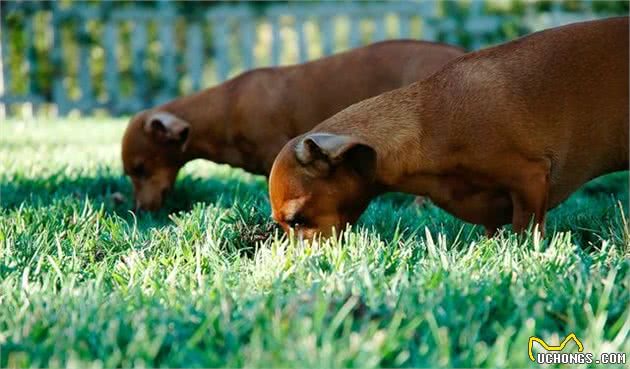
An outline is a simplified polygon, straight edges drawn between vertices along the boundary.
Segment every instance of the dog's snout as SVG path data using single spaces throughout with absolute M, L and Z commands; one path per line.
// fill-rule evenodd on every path
M 134 212 L 139 212 L 144 211 L 153 212 L 158 210 L 161 204 L 156 202 L 154 203 L 137 203 Z
M 134 212 L 138 213 L 141 212 L 148 211 L 152 211 L 151 208 L 150 204 L 144 203 L 138 200 L 136 200 L 134 208 Z
M 134 183 L 134 211 L 151 211 L 149 212 L 157 211 L 162 206 L 165 199 L 170 192 L 171 192 L 172 186 L 165 184 L 158 184 L 145 181 L 144 183 Z
M 135 202 L 135 206 L 134 210 L 135 212 L 144 211 L 148 211 L 150 212 L 157 211 L 160 207 L 162 203 L 162 198 L 158 198 L 142 199 L 141 197 L 137 197 Z

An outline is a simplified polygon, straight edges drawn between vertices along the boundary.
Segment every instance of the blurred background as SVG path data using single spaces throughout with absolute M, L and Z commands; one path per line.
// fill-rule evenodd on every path
M 407 38 L 447 42 L 472 50 L 503 42 L 534 31 L 576 21 L 628 14 L 628 1 L 552 1 L 484 0 L 426 1 L 388 1 L 356 2 L 349 1 L 191 2 L 157 1 L 52 1 L 46 2 L 0 1 L 1 25 L 0 61 L 2 70 L 0 77 L 0 118 L 11 116 L 26 118 L 35 116 L 126 115 L 137 111 L 221 82 L 251 68 L 299 63 L 384 39 Z

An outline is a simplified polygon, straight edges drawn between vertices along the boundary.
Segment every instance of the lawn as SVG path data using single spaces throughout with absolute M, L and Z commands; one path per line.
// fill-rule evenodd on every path
M 574 331 L 587 352 L 630 352 L 630 232 L 623 214 L 628 214 L 628 171 L 592 181 L 549 215 L 547 238 L 517 237 L 507 230 L 493 239 L 485 238 L 482 229 L 455 219 L 434 206 L 417 207 L 410 196 L 393 194 L 374 201 L 358 226 L 338 238 L 318 244 L 305 244 L 284 236 L 271 220 L 265 179 L 222 165 L 197 160 L 184 168 L 165 210 L 153 215 L 131 213 L 131 184 L 122 176 L 119 141 L 126 123 L 122 120 L 87 119 L 23 124 L 15 120 L 0 124 L 0 367 L 41 367 L 183 367 L 538 367 L 528 359 L 528 337 L 535 335 L 554 345 Z

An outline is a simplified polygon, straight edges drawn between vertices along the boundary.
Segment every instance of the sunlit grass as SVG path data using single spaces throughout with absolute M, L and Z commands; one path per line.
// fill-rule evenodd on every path
M 358 226 L 335 239 L 309 245 L 284 237 L 270 219 L 265 180 L 228 167 L 199 161 L 185 167 L 166 209 L 153 215 L 130 213 L 131 187 L 122 174 L 119 158 L 119 141 L 125 122 L 86 121 L 3 123 L 0 148 L 0 366 L 189 367 L 536 367 L 527 356 L 527 341 L 534 334 L 554 344 L 574 331 L 588 352 L 630 352 L 630 233 L 627 226 L 628 172 L 597 179 L 549 215 L 548 238 L 518 237 L 506 230 L 494 239 L 486 239 L 481 229 L 459 221 L 433 206 L 419 209 L 407 195 L 389 195 L 374 201 Z M 120 203 L 111 195 L 117 192 L 130 201 Z

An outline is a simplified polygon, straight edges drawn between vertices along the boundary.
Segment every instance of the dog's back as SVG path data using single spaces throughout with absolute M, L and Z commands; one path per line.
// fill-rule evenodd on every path
M 275 161 L 270 179 L 270 196 L 275 219 L 286 229 L 296 225 L 308 235 L 338 229 L 357 218 L 372 198 L 380 192 L 393 191 L 427 195 L 439 206 L 466 221 L 483 225 L 490 236 L 503 224 L 512 223 L 514 231 L 523 232 L 532 219 L 544 229 L 546 212 L 591 178 L 614 171 L 628 169 L 628 17 L 579 23 L 540 32 L 512 42 L 459 57 L 425 80 L 364 100 L 345 109 L 285 146 Z
M 300 107 L 303 125 L 301 134 L 320 122 L 349 106 L 357 102 L 382 93 L 405 86 L 428 77 L 439 70 L 447 63 L 455 58 L 464 54 L 464 49 L 444 44 L 410 40 L 395 40 L 380 42 L 300 65 L 281 68 L 277 71 L 290 87 L 293 104 Z
M 533 34 L 497 47 L 468 54 L 446 67 L 426 82 L 436 89 L 444 91 L 441 105 L 450 107 L 450 119 L 432 122 L 436 132 L 458 132 L 462 142 L 448 143 L 454 145 L 476 139 L 473 144 L 485 147 L 488 152 L 514 150 L 530 157 L 542 155 L 550 158 L 553 189 L 550 199 L 550 204 L 556 204 L 575 190 L 577 186 L 604 173 L 628 168 L 628 100 L 629 96 L 628 47 L 628 16 L 603 20 L 577 23 Z M 479 99 L 485 99 L 487 103 L 478 103 Z M 453 125 L 450 130 L 444 125 Z M 469 106 L 476 106 L 473 112 Z
M 405 40 L 382 42 L 299 65 L 256 69 L 242 74 L 217 86 L 169 102 L 136 115 L 128 125 L 123 142 L 123 162 L 135 184 L 135 195 L 138 207 L 155 209 L 161 205 L 165 192 L 173 186 L 174 179 L 180 167 L 192 159 L 202 158 L 239 167 L 257 174 L 268 174 L 274 159 L 284 144 L 293 137 L 309 130 L 325 119 L 356 102 L 429 76 L 450 60 L 464 53 L 461 49 L 442 44 Z M 167 145 L 155 138 L 165 136 L 183 138 Z M 134 168 L 142 168 L 142 175 L 135 174 Z M 174 128 L 176 122 L 177 132 L 169 132 Z
M 265 158 L 250 168 L 249 163 L 239 164 L 252 171 L 264 173 L 269 171 L 276 154 L 288 139 L 303 133 L 338 112 L 355 103 L 428 77 L 436 72 L 450 61 L 464 54 L 464 49 L 444 44 L 409 40 L 394 40 L 381 42 L 298 65 L 259 69 L 248 72 L 226 83 L 231 95 L 232 118 L 230 124 L 231 135 L 253 143 L 263 143 L 267 145 L 263 155 L 250 153 L 250 157 Z

